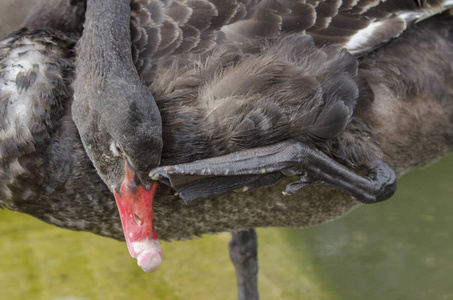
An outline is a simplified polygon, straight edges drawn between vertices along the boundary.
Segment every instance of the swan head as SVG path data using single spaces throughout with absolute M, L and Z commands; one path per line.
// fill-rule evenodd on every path
M 161 263 L 162 257 L 160 245 L 153 222 L 154 213 L 153 200 L 157 184 L 149 178 L 149 171 L 159 165 L 162 149 L 162 127 L 160 113 L 152 95 L 136 76 L 122 76 L 116 77 L 113 72 L 99 80 L 88 76 L 84 78 L 78 77 L 74 83 L 74 101 L 72 107 L 73 118 L 76 124 L 86 152 L 91 160 L 101 178 L 114 194 L 118 208 L 128 249 L 132 257 L 136 258 L 139 266 L 146 272 L 151 272 L 157 269 Z
M 77 78 L 74 84 L 75 91 L 75 97 L 72 107 L 72 113 L 85 149 L 102 179 L 112 191 L 119 191 L 122 183 L 126 177 L 128 170 L 134 172 L 135 181 L 149 189 L 153 183 L 148 175 L 150 170 L 159 165 L 162 149 L 162 126 L 160 114 L 153 97 L 147 88 L 140 83 L 129 84 L 120 78 L 108 78 L 100 84 Z

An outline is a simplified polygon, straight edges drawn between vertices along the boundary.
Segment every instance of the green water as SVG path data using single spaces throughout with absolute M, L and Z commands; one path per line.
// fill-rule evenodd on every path
M 259 286 L 262 299 L 453 299 L 453 268 L 451 230 L 453 223 L 453 212 L 451 174 L 453 167 L 453 157 L 448 157 L 430 168 L 412 172 L 401 179 L 396 196 L 382 204 L 363 206 L 344 218 L 328 224 L 304 230 L 282 229 L 259 229 Z M 229 260 L 227 245 L 230 238 L 228 233 L 207 237 L 198 240 L 163 244 L 164 263 L 155 274 L 145 274 L 136 265 L 123 243 L 86 233 L 73 232 L 48 225 L 25 215 L 0 210 L 0 299 L 53 299 L 57 300 L 82 299 L 236 299 L 234 270 Z
M 361 207 L 346 217 L 329 224 L 293 233 L 293 238 L 301 240 L 310 254 L 311 262 L 316 265 L 323 280 L 342 299 L 453 299 L 453 229 L 453 186 L 452 181 L 453 157 L 449 156 L 427 169 L 413 171 L 400 179 L 396 196 L 384 203 Z

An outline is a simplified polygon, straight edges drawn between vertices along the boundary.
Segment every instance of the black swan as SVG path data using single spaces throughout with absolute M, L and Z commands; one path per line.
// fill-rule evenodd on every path
M 189 58 L 184 63 L 184 51 L 176 56 L 170 48 L 153 64 L 154 51 L 160 51 L 151 41 L 159 40 L 160 35 L 155 33 L 156 26 L 146 24 L 133 30 L 143 29 L 147 43 L 136 45 L 137 70 L 131 56 L 130 1 L 88 1 L 83 35 L 78 43 L 72 114 L 87 153 L 104 182 L 112 189 L 118 206 L 128 249 L 145 271 L 154 271 L 161 263 L 160 246 L 153 223 L 153 199 L 156 187 L 149 176 L 151 170 L 159 166 L 161 156 L 165 165 L 171 162 L 172 166 L 153 172 L 151 176 L 156 181 L 166 176 L 186 203 L 240 188 L 247 190 L 271 186 L 282 180 L 285 175 L 301 177 L 287 186 L 285 193 L 292 193 L 309 184 L 325 183 L 348 192 L 362 202 L 376 202 L 389 198 L 394 192 L 396 175 L 375 153 L 377 146 L 370 142 L 360 143 L 358 137 L 355 144 L 344 151 L 344 160 L 352 161 L 352 153 L 364 152 L 355 164 L 371 168 L 366 178 L 362 178 L 316 149 L 315 146 L 327 148 L 327 142 L 340 135 L 350 122 L 360 89 L 364 90 L 369 87 L 357 75 L 358 61 L 340 46 L 317 47 L 310 36 L 295 34 L 262 44 L 258 39 L 251 46 L 246 43 L 238 44 L 232 41 L 219 42 L 219 49 L 202 51 L 209 54 L 206 59 Z M 154 2 L 142 7 L 140 14 L 148 9 L 150 16 L 165 10 Z M 174 133 L 162 133 L 162 122 L 153 94 L 160 106 L 164 120 Z M 154 68 L 157 76 L 148 90 L 139 77 L 146 82 Z M 173 62 L 164 72 L 158 64 L 165 64 L 165 60 Z M 249 30 L 262 29 L 259 22 L 248 26 Z M 173 18 L 182 23 L 187 17 L 184 13 Z M 161 153 L 163 144 L 165 153 L 171 153 L 168 159 Z M 329 149 L 333 156 L 339 157 L 335 150 Z M 173 165 L 198 160 L 187 165 Z M 140 19 L 151 20 L 146 14 Z M 189 175 L 197 180 L 188 182 Z M 232 4 L 231 13 L 238 9 Z M 131 40 L 140 40 L 133 35 Z M 208 160 L 199 159 L 216 156 Z M 171 5 L 168 14 L 172 16 Z
M 49 24 L 41 24 L 38 16 L 51 7 L 41 5 L 24 24 L 29 28 L 14 33 L 4 40 L 0 52 L 2 68 L 1 77 L 2 133 L 1 195 L 0 202 L 3 207 L 24 212 L 56 225 L 77 230 L 84 230 L 121 239 L 122 233 L 115 205 L 108 189 L 99 178 L 83 149 L 70 114 L 72 91 L 68 84 L 73 81 L 73 55 L 72 49 L 80 29 L 81 21 L 67 24 L 71 13 L 83 19 L 83 3 L 75 7 L 65 7 L 64 14 L 50 18 Z M 337 137 L 317 146 L 344 163 L 354 167 L 364 166 L 385 154 L 385 160 L 400 174 L 409 168 L 427 163 L 451 150 L 450 89 L 448 78 L 452 67 L 449 61 L 452 51 L 449 19 L 437 18 L 414 26 L 395 41 L 371 54 L 361 58 L 359 73 L 372 88 L 362 90 L 351 123 Z M 166 239 L 190 238 L 194 234 L 244 229 L 259 226 L 292 226 L 301 227 L 327 221 L 350 210 L 357 203 L 344 194 L 319 186 L 300 191 L 295 196 L 283 197 L 280 192 L 292 180 L 285 179 L 278 186 L 243 194 L 227 195 L 197 202 L 187 206 L 168 189 L 162 187 L 157 190 L 155 206 L 156 216 L 155 221 L 160 237 Z M 162 136 L 164 140 L 162 164 L 182 163 L 211 156 L 215 156 L 257 145 L 228 149 L 228 145 L 219 145 L 226 150 L 210 153 L 202 148 L 198 152 L 176 142 L 188 142 L 188 134 L 194 131 L 183 117 L 192 113 L 189 108 L 183 109 L 178 121 L 189 127 L 175 133 L 167 122 L 175 115 L 173 99 L 177 96 L 187 101 L 184 89 L 178 88 L 178 84 L 185 88 L 194 82 L 181 80 L 171 87 L 162 83 L 179 76 L 190 75 L 191 69 L 184 69 L 177 65 L 168 67 L 169 74 L 155 79 L 151 90 L 161 111 L 163 121 Z M 238 64 L 249 54 L 240 51 L 264 51 L 247 46 L 236 48 L 233 57 L 226 57 Z M 426 58 L 430 43 L 435 43 L 440 50 L 434 60 Z M 13 73 L 8 67 L 10 57 L 26 71 Z M 435 112 L 437 118 L 422 126 L 415 121 Z M 206 64 L 204 69 L 200 67 L 191 70 L 204 70 L 206 77 L 216 72 Z M 172 154 L 171 148 L 188 156 L 178 159 Z M 156 64 L 151 63 L 149 78 L 153 81 Z M 34 123 L 27 123 L 26 117 L 34 117 Z M 381 45 L 374 43 L 366 49 L 372 49 Z M 230 52 L 216 52 L 221 63 L 221 55 Z M 417 56 L 407 49 L 418 49 Z M 194 80 L 210 81 L 195 76 Z M 377 15 L 381 10 L 369 10 Z M 421 16 L 416 12 L 407 16 Z M 159 64 L 166 65 L 164 58 Z M 170 93 L 179 90 L 179 95 Z M 258 198 L 261 205 L 255 205 Z

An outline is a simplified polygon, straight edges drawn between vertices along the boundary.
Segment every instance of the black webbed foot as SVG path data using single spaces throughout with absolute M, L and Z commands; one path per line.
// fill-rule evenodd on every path
M 396 173 L 386 163 L 381 160 L 376 161 L 366 176 L 363 177 L 358 175 L 341 165 L 333 164 L 327 156 L 328 161 L 322 156 L 316 161 L 320 164 L 307 165 L 306 167 L 309 171 L 301 176 L 298 180 L 287 185 L 286 189 L 283 193 L 288 195 L 293 194 L 305 186 L 312 184 L 325 184 L 342 190 L 352 195 L 359 201 L 367 204 L 380 202 L 389 198 L 393 195 L 396 189 Z M 328 163 L 325 165 L 322 163 Z
M 283 193 L 292 194 L 309 184 L 326 184 L 347 192 L 363 203 L 373 203 L 385 200 L 392 196 L 396 189 L 396 173 L 383 161 L 377 161 L 365 177 L 358 175 L 318 150 L 312 148 L 301 142 L 293 140 L 289 140 L 274 145 L 241 151 L 223 156 L 201 160 L 186 164 L 160 167 L 151 171 L 150 176 L 155 180 L 159 180 L 173 187 L 186 203 L 196 200 L 232 191 L 244 191 L 267 187 L 276 184 L 286 176 L 298 176 L 300 179 L 288 185 Z

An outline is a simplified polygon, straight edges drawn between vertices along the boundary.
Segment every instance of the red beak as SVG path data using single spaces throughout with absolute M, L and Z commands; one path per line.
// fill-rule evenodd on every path
M 137 258 L 137 264 L 146 272 L 153 272 L 160 266 L 162 259 L 162 253 L 160 244 L 153 222 L 154 213 L 153 204 L 153 199 L 158 184 L 156 181 L 149 190 L 145 189 L 137 179 L 135 173 L 126 161 L 126 175 L 121 185 L 119 192 L 114 189 L 114 195 L 118 208 L 127 245 L 130 254 L 133 258 Z

